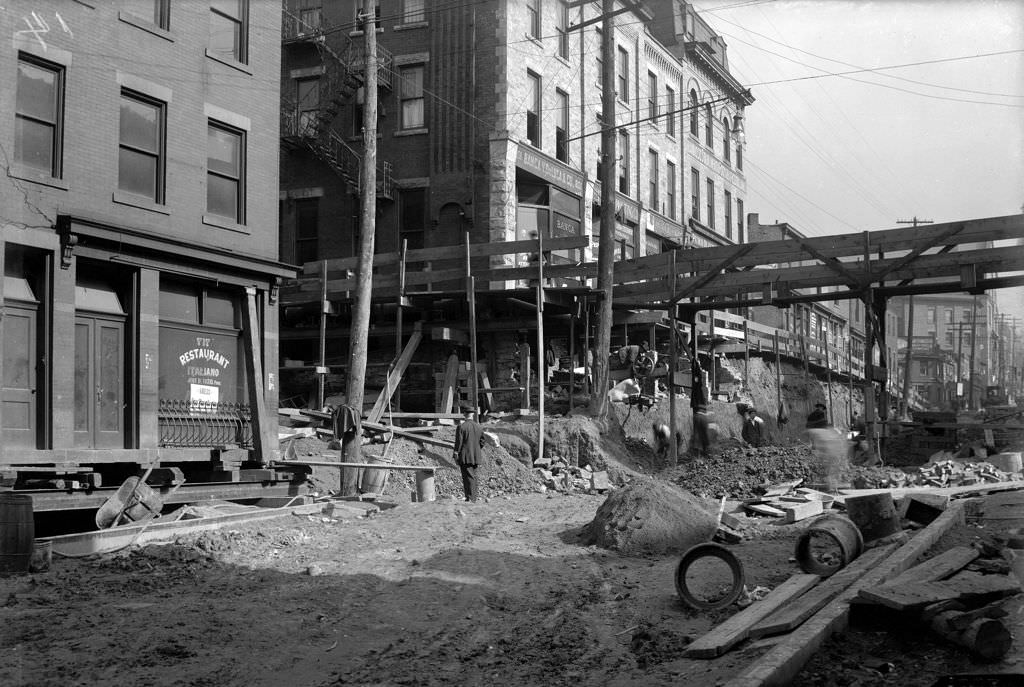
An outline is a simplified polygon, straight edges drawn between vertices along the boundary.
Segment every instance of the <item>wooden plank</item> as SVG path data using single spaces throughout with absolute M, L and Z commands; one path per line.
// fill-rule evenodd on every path
M 962 546 L 950 549 L 907 570 L 887 584 L 896 585 L 914 582 L 932 582 L 941 580 L 956 573 L 979 556 L 980 552 L 972 547 Z
M 454 443 L 447 441 L 436 439 L 429 436 L 425 436 L 394 427 L 367 420 L 362 423 L 363 428 L 381 432 L 390 432 L 397 436 L 404 437 L 425 444 L 440 446 L 454 451 Z
M 947 600 L 970 600 L 980 598 L 998 598 L 1020 593 L 1020 586 L 1016 579 L 1000 575 L 989 575 L 973 572 L 964 572 L 949 580 L 936 582 L 922 582 L 914 581 L 901 584 L 889 585 L 859 590 L 859 597 L 878 604 L 901 611 L 921 609 L 930 604 Z
M 486 401 L 486 409 L 495 409 L 492 390 L 490 384 L 488 375 L 485 370 L 480 370 L 479 374 L 482 388 L 484 390 L 484 394 Z
M 262 359 L 262 339 L 257 304 L 257 291 L 255 287 L 246 287 L 246 302 L 243 308 L 243 353 L 246 375 L 248 380 L 249 400 L 252 410 L 252 431 L 254 452 L 261 465 L 267 465 L 273 458 L 272 453 L 276 444 L 276 427 L 272 429 L 268 420 L 264 381 L 265 372 Z
M 784 517 L 785 515 L 783 510 L 764 504 L 744 504 L 744 508 L 758 514 L 773 517 Z
M 441 404 L 437 411 L 444 414 L 451 414 L 457 391 L 459 360 L 457 355 L 453 353 L 448 358 L 442 384 Z
M 821 501 L 814 500 L 803 504 L 795 504 L 783 508 L 786 523 L 794 523 L 819 514 L 823 513 L 823 505 Z
M 750 637 L 755 638 L 788 632 L 799 626 L 830 601 L 892 553 L 898 545 L 890 544 L 869 550 L 844 568 L 825 579 L 820 584 L 797 599 L 769 615 L 751 628 Z
M 420 322 L 416 322 L 412 333 L 401 354 L 388 374 L 384 392 L 379 395 L 367 417 L 367 421 L 374 422 L 379 421 L 388 405 L 393 394 L 397 388 L 412 358 L 415 351 L 422 339 L 422 326 Z
M 783 605 L 798 597 L 819 582 L 820 576 L 801 573 L 793 576 L 770 592 L 767 596 L 737 613 L 715 628 L 689 645 L 683 653 L 684 657 L 697 658 L 713 658 L 722 654 L 749 636 L 750 628 L 762 619 Z
M 285 461 L 275 461 L 272 467 L 279 467 L 291 465 L 301 465 L 320 466 L 344 468 L 367 468 L 384 469 L 404 471 L 425 471 L 433 473 L 438 469 L 448 468 L 445 466 L 417 465 L 406 465 L 383 463 L 377 463 L 359 462 L 347 463 L 332 461 L 294 460 L 289 460 Z

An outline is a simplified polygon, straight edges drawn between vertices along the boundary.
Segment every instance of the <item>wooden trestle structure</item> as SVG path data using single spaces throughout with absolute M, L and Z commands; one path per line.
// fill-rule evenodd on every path
M 886 426 L 888 403 L 877 403 L 877 386 L 887 380 L 885 313 L 889 298 L 905 295 L 962 292 L 976 294 L 995 289 L 1024 285 L 1024 214 L 830 236 L 787 239 L 695 249 L 679 249 L 653 255 L 617 261 L 614 266 L 613 306 L 617 312 L 616 322 L 668 323 L 674 333 L 680 320 L 694 332 L 698 312 L 767 305 L 784 308 L 796 303 L 860 299 L 866 311 L 864 388 L 865 412 L 873 433 Z M 476 355 L 476 299 L 510 299 L 535 310 L 535 322 L 521 317 L 514 328 L 537 329 L 540 344 L 545 320 L 568 321 L 570 329 L 581 316 L 596 324 L 591 312 L 599 297 L 594 286 L 598 272 L 597 262 L 561 264 L 551 256 L 580 250 L 588 244 L 586 236 L 505 242 L 471 243 L 467 232 L 464 244 L 375 255 L 372 299 L 376 303 L 393 303 L 396 308 L 396 351 L 402 351 L 402 312 L 429 310 L 432 301 L 465 297 L 468 304 L 474 404 L 480 401 Z M 304 264 L 301 278 L 283 287 L 280 300 L 283 306 L 321 301 L 326 314 L 332 302 L 350 300 L 357 281 L 352 276 L 357 258 L 343 258 Z M 543 255 L 545 259 L 522 266 L 524 255 Z M 697 353 L 697 336 L 690 336 L 693 360 Z M 427 269 L 407 270 L 408 264 L 427 265 Z

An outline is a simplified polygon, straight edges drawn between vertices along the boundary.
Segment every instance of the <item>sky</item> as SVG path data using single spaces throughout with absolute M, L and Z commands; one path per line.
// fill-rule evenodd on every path
M 697 11 L 727 42 L 730 72 L 751 90 L 756 100 L 745 112 L 747 211 L 759 213 L 761 222 L 785 221 L 810 236 L 898 228 L 902 219 L 940 222 L 1024 213 L 1024 0 L 695 0 Z M 1023 290 L 1001 291 L 1008 309 L 1011 300 L 1024 318 Z

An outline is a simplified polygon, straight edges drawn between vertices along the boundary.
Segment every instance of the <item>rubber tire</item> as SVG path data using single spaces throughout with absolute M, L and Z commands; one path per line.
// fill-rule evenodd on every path
M 681 600 L 688 605 L 698 610 L 715 610 L 729 606 L 737 600 L 745 587 L 745 577 L 742 565 L 738 558 L 728 549 L 721 545 L 714 543 L 703 543 L 692 547 L 683 554 L 675 571 L 675 585 L 677 593 Z M 690 591 L 686 583 L 686 574 L 690 566 L 698 560 L 706 557 L 717 558 L 727 564 L 733 576 L 733 583 L 728 593 L 721 598 L 711 602 L 697 598 Z

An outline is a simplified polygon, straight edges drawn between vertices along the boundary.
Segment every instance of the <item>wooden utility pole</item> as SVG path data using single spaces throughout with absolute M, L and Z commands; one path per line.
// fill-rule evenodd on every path
M 977 302 L 978 298 L 976 294 L 972 298 L 971 333 L 971 346 L 969 367 L 968 410 L 974 411 L 974 404 L 975 396 L 974 391 L 975 377 L 976 345 L 977 315 Z
M 364 38 L 365 64 L 364 80 L 363 156 L 360 178 L 361 217 L 359 254 L 350 338 L 348 374 L 346 393 L 347 403 L 361 419 L 362 414 L 367 362 L 375 231 L 377 134 L 377 65 L 375 7 L 371 0 L 364 0 L 361 15 Z M 357 421 L 355 431 L 346 433 L 342 438 L 342 462 L 361 462 L 362 425 Z M 342 484 L 342 497 L 355 495 L 358 485 Z
M 615 119 L 616 115 L 615 72 L 615 37 L 612 17 L 615 10 L 615 0 L 602 0 L 602 122 L 603 126 L 601 138 L 601 206 L 597 288 L 599 300 L 594 362 L 594 386 L 591 399 L 591 413 L 598 419 L 605 418 L 608 413 L 609 362 L 608 358 L 611 346 L 614 251 L 615 213 L 615 169 L 617 164 Z M 629 94 L 622 94 L 625 99 Z

